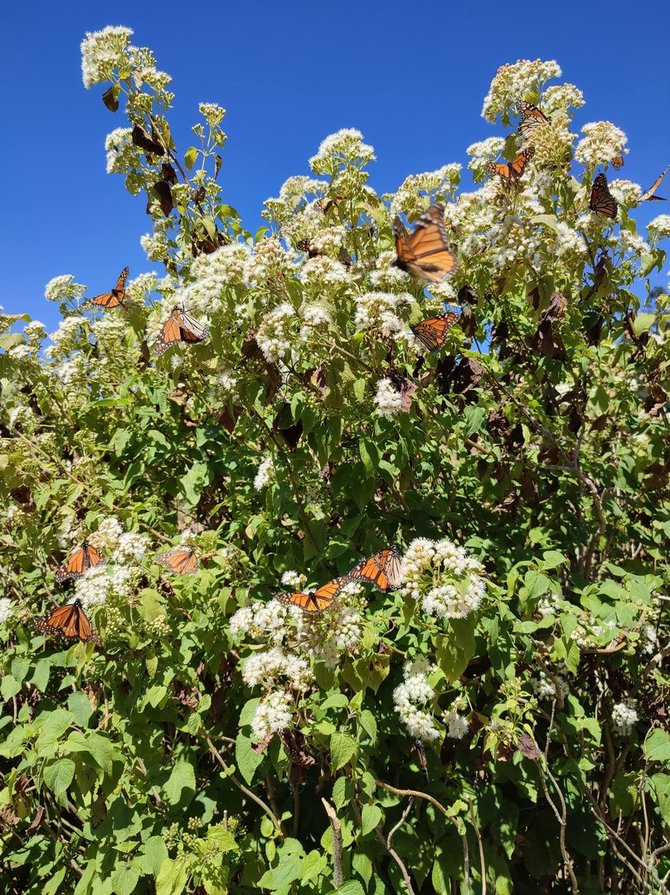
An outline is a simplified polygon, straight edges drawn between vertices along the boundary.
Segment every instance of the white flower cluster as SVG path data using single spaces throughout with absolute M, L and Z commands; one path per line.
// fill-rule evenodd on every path
M 346 266 L 339 261 L 324 255 L 319 255 L 307 260 L 301 267 L 300 277 L 307 286 L 318 289 L 348 285 L 350 281 L 350 275 Z
M 567 224 L 558 220 L 555 226 L 555 232 L 554 253 L 558 256 L 565 256 L 584 255 L 587 251 L 587 247 L 583 236 Z
M 0 625 L 4 625 L 11 617 L 14 613 L 14 608 L 11 600 L 5 596 L 0 599 Z
M 259 703 L 251 721 L 252 741 L 261 743 L 271 734 L 280 732 L 288 728 L 292 721 L 293 698 L 290 693 L 281 690 L 268 693 Z
M 658 216 L 648 223 L 647 229 L 654 242 L 657 242 L 661 239 L 670 238 L 670 215 L 666 214 L 663 214 Z
M 267 651 L 254 654 L 245 661 L 242 672 L 242 680 L 250 687 L 261 686 L 267 690 L 285 682 L 298 692 L 303 692 L 312 684 L 313 675 L 307 660 L 294 654 L 287 654 L 278 647 L 273 647 Z
M 254 481 L 254 487 L 256 491 L 260 491 L 272 483 L 275 479 L 275 470 L 272 457 L 268 456 L 262 460 L 258 468 Z
M 404 671 L 404 682 L 394 689 L 393 696 L 394 708 L 411 737 L 426 742 L 440 738 L 440 734 L 433 717 L 425 708 L 435 698 L 435 692 L 428 680 L 428 676 L 433 669 L 425 662 L 419 661 L 405 665 Z
M 338 225 L 321 229 L 318 233 L 316 233 L 311 241 L 311 246 L 312 250 L 323 255 L 337 255 L 342 246 L 346 231 L 343 226 Z
M 402 409 L 402 394 L 389 378 L 385 377 L 378 381 L 376 394 L 373 399 L 375 406 L 375 413 L 379 416 L 390 419 L 397 415 Z
M 487 172 L 487 168 L 488 164 L 497 160 L 503 151 L 505 144 L 505 139 L 501 137 L 491 137 L 481 141 L 477 142 L 469 146 L 466 151 L 468 155 L 472 157 L 467 167 L 472 171 L 476 179 L 482 179 Z
M 95 548 L 104 552 L 108 552 L 113 550 L 118 546 L 121 537 L 123 533 L 123 529 L 117 517 L 112 516 L 104 518 L 99 524 L 98 530 L 88 538 L 89 543 Z
M 447 539 L 437 541 L 421 538 L 411 542 L 404 556 L 401 571 L 404 583 L 403 593 L 417 601 L 421 600 L 422 609 L 427 615 L 442 618 L 463 618 L 477 609 L 486 591 L 486 584 L 482 577 L 483 567 L 478 561 L 468 555 L 464 548 L 457 546 Z
M 91 606 L 103 604 L 111 598 L 126 598 L 130 595 L 133 572 L 131 568 L 120 565 L 97 565 L 76 581 L 75 588 L 75 597 L 81 601 L 86 610 Z
M 44 324 L 38 320 L 32 320 L 27 323 L 24 329 L 24 334 L 25 336 L 31 344 L 39 344 L 46 337 L 46 329 Z
M 538 60 L 520 60 L 513 64 L 503 65 L 497 72 L 492 81 L 482 109 L 482 116 L 493 123 L 497 116 L 504 114 L 519 101 L 539 96 L 542 87 L 548 80 L 562 76 L 562 72 L 558 64 L 552 60 L 546 61 Z
M 105 355 L 113 355 L 118 353 L 120 349 L 123 350 L 123 342 L 127 327 L 125 321 L 120 317 L 111 315 L 107 315 L 96 320 L 92 326 L 93 332 L 99 347 Z
M 309 159 L 309 165 L 316 174 L 332 174 L 342 166 L 353 166 L 359 168 L 370 162 L 375 160 L 374 148 L 364 143 L 361 132 L 355 129 L 342 129 L 323 140 L 316 155 Z
M 403 305 L 409 304 L 412 300 L 412 296 L 406 292 L 397 294 L 374 291 L 355 296 L 356 311 L 355 316 L 356 327 L 360 330 L 378 330 L 385 336 L 407 330 L 408 328 L 398 315 L 397 311 Z
M 266 285 L 268 280 L 274 277 L 279 277 L 292 270 L 296 257 L 294 251 L 287 251 L 276 237 L 271 237 L 260 240 L 255 246 L 253 251 L 248 257 L 244 265 L 244 279 L 248 284 Z
M 617 736 L 624 737 L 630 736 L 633 730 L 635 725 L 640 719 L 633 700 L 626 700 L 628 701 L 615 704 L 612 709 L 611 718 L 613 731 Z
M 67 274 L 54 277 L 47 284 L 45 288 L 45 298 L 49 301 L 57 302 L 62 302 L 80 299 L 86 291 L 86 287 L 80 284 L 74 282 L 74 275 Z
M 369 273 L 369 284 L 379 289 L 386 289 L 401 288 L 405 287 L 410 280 L 410 275 L 395 265 L 397 257 L 394 250 L 380 251 L 375 260 L 375 269 Z
M 305 587 L 307 579 L 305 575 L 292 570 L 288 570 L 282 574 L 281 582 L 284 587 L 292 588 L 295 591 L 300 591 Z
M 226 286 L 243 284 L 245 266 L 249 258 L 249 248 L 242 243 L 235 242 L 220 247 L 211 253 L 200 255 L 192 264 L 190 273 L 195 280 L 179 291 L 177 303 L 202 316 L 208 316 L 222 309 L 222 296 Z
M 625 133 L 609 121 L 587 123 L 583 126 L 582 131 L 583 137 L 575 147 L 575 160 L 591 169 L 609 162 L 614 156 L 621 155 L 627 142 Z
M 301 611 L 296 620 L 296 649 L 302 654 L 315 660 L 323 661 L 327 668 L 336 668 L 340 663 L 343 656 L 351 656 L 357 652 L 363 636 L 363 619 L 360 597 L 363 589 L 359 582 L 348 582 L 338 595 L 337 603 L 332 605 L 326 613 L 313 617 L 306 614 Z
M 267 602 L 256 602 L 239 608 L 230 619 L 229 627 L 231 635 L 236 639 L 240 640 L 246 636 L 254 640 L 264 640 L 277 646 L 283 645 L 287 633 L 289 620 L 298 625 L 303 612 L 297 607 L 283 604 L 273 599 Z M 289 575 L 295 575 L 296 585 L 287 580 L 284 586 L 293 587 L 299 587 L 303 576 L 299 576 L 294 573 L 285 573 Z
M 455 163 L 445 165 L 434 171 L 408 176 L 395 193 L 391 202 L 391 215 L 403 213 L 413 218 L 423 213 L 427 206 L 427 196 L 431 200 L 437 196 L 444 199 L 448 195 L 453 193 L 460 181 L 461 164 Z
M 261 322 L 255 337 L 257 343 L 268 363 L 273 363 L 281 359 L 292 349 L 292 337 L 290 323 L 298 317 L 291 303 L 284 302 L 266 314 Z
M 562 700 L 569 694 L 570 690 L 569 686 L 565 678 L 557 674 L 550 679 L 544 671 L 540 671 L 538 675 L 532 678 L 530 684 L 533 690 L 538 699 L 551 700 L 558 698 Z
M 542 105 L 544 113 L 549 117 L 557 113 L 567 113 L 570 108 L 581 108 L 585 103 L 584 97 L 582 91 L 574 85 L 570 83 L 565 83 L 560 85 L 551 86 L 544 92 Z
M 125 174 L 134 172 L 141 167 L 141 149 L 132 143 L 132 130 L 128 128 L 117 128 L 108 134 L 105 141 L 106 159 L 106 173 L 120 173 Z M 140 183 L 136 183 L 132 191 L 135 196 L 140 191 Z
M 148 544 L 146 537 L 137 533 L 131 532 L 124 532 L 119 536 L 117 545 L 111 557 L 113 561 L 118 562 L 132 561 L 139 562 L 146 555 Z
M 443 713 L 443 720 L 447 728 L 447 734 L 450 738 L 457 739 L 462 739 L 468 731 L 469 727 L 469 723 L 468 718 L 458 713 L 458 711 L 450 710 Z
M 115 68 L 125 68 L 128 61 L 127 52 L 133 31 L 129 28 L 121 26 L 108 26 L 100 31 L 87 33 L 81 44 L 82 62 L 82 76 L 84 85 L 87 89 L 95 84 L 110 79 Z
M 292 176 L 282 186 L 278 197 L 269 198 L 264 202 L 265 208 L 263 214 L 265 218 L 279 222 L 282 226 L 282 231 L 286 236 L 289 232 L 297 241 L 313 237 L 323 223 L 323 212 L 315 200 L 308 202 L 307 196 L 322 197 L 328 186 L 327 182 L 304 176 Z M 295 212 L 302 206 L 302 213 L 298 216 Z M 297 222 L 298 228 L 293 227 Z
M 211 128 L 217 127 L 223 119 L 226 113 L 226 109 L 215 103 L 200 102 L 199 107 L 199 112 L 205 118 L 207 125 Z

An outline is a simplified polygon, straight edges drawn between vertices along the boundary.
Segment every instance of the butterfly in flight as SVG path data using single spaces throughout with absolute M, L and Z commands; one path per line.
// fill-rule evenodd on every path
M 280 595 L 276 598 L 280 603 L 297 606 L 305 612 L 312 614 L 321 613 L 331 605 L 339 593 L 348 582 L 350 577 L 344 576 L 333 580 L 313 591 L 286 593 Z
M 433 351 L 440 348 L 445 344 L 447 331 L 459 320 L 459 315 L 452 312 L 448 312 L 443 314 L 425 319 L 411 328 L 418 341 L 429 351 Z
M 86 540 L 82 545 L 74 550 L 65 563 L 55 571 L 57 582 L 62 582 L 70 578 L 79 578 L 85 575 L 88 570 L 106 562 L 102 553 L 92 546 Z
M 612 219 L 616 219 L 618 206 L 616 201 L 610 193 L 605 175 L 601 172 L 596 177 L 592 186 L 589 207 L 592 211 L 606 215 Z
M 178 546 L 156 557 L 156 561 L 167 568 L 174 573 L 180 575 L 192 573 L 198 569 L 199 561 L 197 556 L 194 551 L 187 547 L 183 546 Z
M 537 128 L 545 124 L 549 123 L 549 120 L 539 108 L 532 104 L 524 102 L 518 102 L 517 107 L 520 115 L 520 119 L 518 129 L 522 142 L 525 143 Z
M 500 163 L 488 163 L 487 170 L 489 174 L 500 176 L 504 183 L 509 184 L 515 183 L 521 178 L 528 163 L 533 157 L 535 153 L 534 147 L 530 146 L 519 153 L 512 162 L 508 164 Z
M 104 293 L 87 300 L 82 305 L 82 307 L 101 307 L 104 309 L 113 309 L 123 305 L 126 292 L 125 285 L 129 272 L 129 268 L 125 267 L 119 276 L 115 287 L 109 292 Z
M 54 634 L 77 639 L 83 642 L 93 642 L 100 645 L 100 641 L 83 608 L 81 601 L 77 598 L 72 602 L 58 608 L 37 620 L 36 627 L 39 632 L 46 635 Z
M 457 257 L 448 244 L 444 222 L 444 208 L 436 204 L 431 206 L 420 218 L 411 234 L 407 232 L 400 219 L 396 216 L 393 226 L 395 238 L 396 259 L 393 265 L 414 276 L 432 282 L 439 282 L 449 275 L 453 274 L 457 267 Z
M 639 201 L 669 201 L 665 198 L 661 197 L 655 195 L 655 191 L 659 187 L 670 167 L 669 164 L 663 171 L 646 192 L 641 197 Z
M 624 166 L 625 162 L 624 157 L 617 155 L 610 159 L 612 165 L 617 172 Z
M 200 343 L 208 334 L 207 328 L 194 319 L 181 308 L 174 308 L 168 320 L 163 326 L 159 335 L 153 346 L 155 352 L 160 355 L 169 348 L 182 341 L 191 344 Z
M 347 576 L 350 580 L 359 581 L 366 581 L 373 584 L 376 588 L 385 593 L 397 589 L 402 582 L 400 572 L 402 557 L 396 546 L 385 548 L 368 559 L 364 560 L 352 569 Z

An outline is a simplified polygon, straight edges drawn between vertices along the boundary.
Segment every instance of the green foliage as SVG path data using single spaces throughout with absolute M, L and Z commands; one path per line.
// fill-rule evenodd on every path
M 9 893 L 219 894 L 257 892 L 356 895 L 420 892 L 669 892 L 670 738 L 667 721 L 668 445 L 668 296 L 661 293 L 639 313 L 646 276 L 666 263 L 658 242 L 668 228 L 661 215 L 642 242 L 632 213 L 638 192 L 626 180 L 612 186 L 621 207 L 616 224 L 586 210 L 594 166 L 624 148 L 613 125 L 601 123 L 574 147 L 568 124 L 580 97 L 570 84 L 544 90 L 556 64 L 519 62 L 512 71 L 500 69 L 484 107 L 507 126 L 516 100 L 541 101 L 550 121 L 534 132 L 535 157 L 518 185 L 489 180 L 475 193 L 458 193 L 460 166 L 409 177 L 394 194 L 379 198 L 366 181 L 373 154 L 354 130 L 328 137 L 310 163 L 314 177 L 292 177 L 264 208 L 268 226 L 252 236 L 219 194 L 223 109 L 202 103 L 195 144 L 181 154 L 168 124 L 170 78 L 119 28 L 86 38 L 84 83 L 105 85 L 104 104 L 130 123 L 108 139 L 109 169 L 123 174 L 130 194 L 146 193 L 155 231 L 142 241 L 150 259 L 166 263 L 166 279 L 144 274 L 128 282 L 123 307 L 97 316 L 80 310 L 84 289 L 69 274 L 51 281 L 46 295 L 60 303 L 64 321 L 43 351 L 44 330 L 24 316 L 0 315 L 1 676 L 0 681 L 0 887 Z M 461 265 L 454 281 L 429 289 L 394 266 L 392 220 L 397 211 L 413 220 L 433 201 L 441 201 Z M 404 550 L 403 585 L 386 593 L 356 583 L 316 620 L 271 599 L 279 593 L 325 583 L 391 543 Z M 33 621 L 76 594 L 99 630 L 102 647 L 37 634 Z M 150 347 L 177 302 L 210 326 L 206 340 L 156 357 Z M 409 325 L 442 310 L 447 301 L 463 311 L 439 352 L 419 358 Z M 76 582 L 59 585 L 53 572 L 85 537 L 109 560 Z M 181 540 L 202 560 L 194 575 L 174 576 L 154 559 Z M 477 182 L 504 145 L 503 138 L 469 147 Z M 568 173 L 573 156 L 585 171 Z

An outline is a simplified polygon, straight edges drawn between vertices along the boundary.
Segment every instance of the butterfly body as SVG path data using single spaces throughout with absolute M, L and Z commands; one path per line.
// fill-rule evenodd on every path
M 432 282 L 439 282 L 449 275 L 453 274 L 457 267 L 457 259 L 455 253 L 449 248 L 444 223 L 444 209 L 439 205 L 432 205 L 419 220 L 411 234 L 407 232 L 397 216 L 394 221 L 395 246 L 397 257 L 393 264 L 413 276 Z
M 459 320 L 459 315 L 452 312 L 448 312 L 437 316 L 425 319 L 411 328 L 418 341 L 429 351 L 437 350 L 445 344 L 447 331 Z
M 106 310 L 116 308 L 123 305 L 126 293 L 125 285 L 129 272 L 129 268 L 125 267 L 122 271 L 117 280 L 115 287 L 110 291 L 94 297 L 84 302 L 82 307 L 101 307 Z
M 77 639 L 83 642 L 93 642 L 100 645 L 100 641 L 85 612 L 79 599 L 75 599 L 72 603 L 68 603 L 54 610 L 50 613 L 37 620 L 36 625 L 38 632 L 47 635 L 60 635 L 72 639 Z
M 207 328 L 194 319 L 181 308 L 174 308 L 168 320 L 163 326 L 159 335 L 153 347 L 156 354 L 160 355 L 169 348 L 180 342 L 191 344 L 200 343 L 208 334 Z
M 57 569 L 55 574 L 58 582 L 62 582 L 70 578 L 79 578 L 84 576 L 88 570 L 105 562 L 102 553 L 92 546 L 85 540 L 82 545 L 73 551 L 73 552 L 65 563 Z
M 194 551 L 187 547 L 177 547 L 156 557 L 156 561 L 167 568 L 174 573 L 180 575 L 192 573 L 198 569 L 199 561 L 197 556 Z
M 511 163 L 489 163 L 487 167 L 487 173 L 498 176 L 507 184 L 516 183 L 521 178 L 528 163 L 533 157 L 535 153 L 534 147 L 530 147 L 522 150 Z
M 348 577 L 337 578 L 314 590 L 281 594 L 277 598 L 280 603 L 287 605 L 293 605 L 298 607 L 308 614 L 317 614 L 322 612 L 334 602 L 338 594 L 348 582 Z
M 400 574 L 401 562 L 401 555 L 396 546 L 391 546 L 383 549 L 368 559 L 364 560 L 352 569 L 347 576 L 350 580 L 359 581 L 366 581 L 373 584 L 376 588 L 385 593 L 397 589 L 403 581 Z
M 593 183 L 589 205 L 590 210 L 606 215 L 612 219 L 616 219 L 618 206 L 616 201 L 610 193 L 605 175 L 601 172 L 596 177 Z

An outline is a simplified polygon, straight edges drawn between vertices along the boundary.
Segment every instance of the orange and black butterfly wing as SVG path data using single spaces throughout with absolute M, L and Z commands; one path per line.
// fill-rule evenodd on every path
M 514 183 L 519 180 L 523 173 L 527 164 L 533 157 L 535 152 L 534 147 L 531 146 L 518 154 L 510 164 L 496 163 L 489 163 L 487 169 L 490 174 L 498 175 L 506 184 Z
M 416 337 L 423 346 L 429 351 L 433 351 L 442 347 L 446 340 L 446 334 L 450 327 L 454 325 L 460 317 L 452 311 L 438 316 L 426 319 L 411 328 Z
M 105 309 L 112 309 L 121 306 L 125 297 L 125 283 L 129 272 L 129 268 L 125 267 L 119 276 L 115 287 L 109 292 L 98 295 L 84 302 L 82 307 L 88 307 L 93 306 Z
M 199 563 L 198 558 L 194 551 L 189 548 L 183 547 L 178 547 L 156 557 L 156 561 L 163 565 L 171 571 L 180 575 L 192 573 L 197 570 Z
M 401 582 L 400 573 L 401 557 L 396 547 L 388 547 L 368 559 L 361 562 L 351 570 L 348 576 L 351 580 L 362 580 L 370 583 L 383 592 L 387 592 L 397 589 Z
M 85 541 L 84 544 L 73 552 L 68 559 L 55 573 L 58 582 L 62 582 L 70 578 L 77 578 L 81 577 L 90 569 L 106 561 L 100 551 L 90 545 Z
M 280 603 L 294 605 L 311 614 L 321 613 L 332 604 L 338 594 L 349 580 L 348 576 L 335 579 L 322 586 L 315 591 L 286 593 L 280 595 L 276 598 Z
M 594 211 L 606 215 L 612 219 L 616 219 L 618 206 L 615 200 L 609 190 L 607 180 L 602 172 L 596 176 L 592 187 L 589 208 Z
M 621 156 L 615 156 L 611 159 L 611 163 L 617 172 L 624 166 L 624 158 Z
M 175 317 L 173 313 L 163 326 L 157 339 L 153 346 L 154 352 L 159 355 L 181 340 L 181 328 L 178 319 Z
M 36 623 L 37 630 L 41 633 L 47 635 L 53 634 L 60 635 L 73 639 L 78 639 L 83 642 L 91 641 L 100 644 L 99 639 L 83 609 L 80 601 L 76 599 L 73 603 L 69 603 L 56 609 L 49 614 L 39 619 Z
M 197 343 L 203 341 L 208 332 L 207 328 L 201 324 L 184 311 L 180 311 L 180 318 L 181 339 L 188 343 Z
M 667 199 L 655 195 L 655 191 L 659 187 L 666 175 L 666 174 L 670 168 L 669 164 L 645 193 L 641 197 L 640 201 L 668 201 Z
M 518 130 L 524 143 L 527 140 L 536 128 L 548 122 L 547 118 L 539 108 L 529 103 L 521 102 L 517 104 L 521 118 L 519 122 Z
M 439 282 L 449 275 L 455 272 L 457 265 L 457 257 L 449 247 L 444 222 L 444 209 L 439 205 L 432 205 L 418 221 L 413 232 L 408 235 L 398 225 L 398 218 L 394 225 L 396 236 L 396 250 L 397 258 L 394 265 L 416 277 L 433 282 Z

